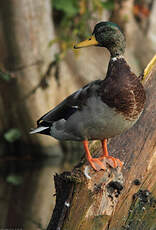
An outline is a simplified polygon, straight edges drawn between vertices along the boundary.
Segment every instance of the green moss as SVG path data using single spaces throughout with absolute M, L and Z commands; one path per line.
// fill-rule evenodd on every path
M 66 179 L 70 181 L 71 182 L 75 183 L 73 184 L 81 183 L 82 182 L 79 176 L 75 176 L 74 174 L 74 176 L 70 175 L 65 177 L 67 178 Z
M 148 190 L 140 190 L 135 194 L 134 195 L 133 200 L 130 208 L 129 213 L 125 226 L 122 227 L 123 230 L 125 229 L 132 230 L 139 230 L 156 229 L 156 200 Z

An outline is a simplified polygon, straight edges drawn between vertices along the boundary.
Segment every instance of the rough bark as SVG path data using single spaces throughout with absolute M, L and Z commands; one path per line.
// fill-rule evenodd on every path
M 50 198 L 50 189 L 44 184 L 48 182 L 43 175 L 48 175 L 47 171 L 51 174 L 53 169 L 39 167 L 38 157 L 39 153 L 43 152 L 51 155 L 56 154 L 54 147 L 54 139 L 39 135 L 29 135 L 30 128 L 36 126 L 36 120 L 67 95 L 79 88 L 74 81 L 66 64 L 62 62 L 60 68 L 60 84 L 66 86 L 61 88 L 55 78 L 52 70 L 47 79 L 47 88 L 41 87 L 40 83 L 48 69 L 50 64 L 54 61 L 54 56 L 58 49 L 56 45 L 49 47 L 48 45 L 51 40 L 55 38 L 52 20 L 51 7 L 51 0 L 21 0 L 2 0 L 0 3 L 0 69 L 10 74 L 11 78 L 8 82 L 0 78 L 0 176 L 1 191 L 0 194 L 0 227 L 5 228 L 22 228 L 26 225 L 27 229 L 36 229 L 36 225 L 32 226 L 33 221 L 46 226 L 50 208 L 53 203 L 49 202 Z M 19 141 L 12 143 L 4 141 L 3 134 L 11 128 L 18 128 L 22 135 Z M 6 179 L 8 176 L 16 173 L 22 177 L 23 183 L 17 187 L 7 183 Z M 46 215 L 42 216 L 41 212 L 45 213 L 45 204 L 46 206 Z M 29 155 L 35 155 L 36 158 L 32 157 Z M 72 84 L 65 84 L 66 81 Z M 34 164 L 38 161 L 38 165 Z M 26 223 L 28 219 L 29 223 Z
M 30 145 L 38 146 L 37 152 L 41 151 L 40 145 L 45 147 L 43 152 L 54 153 L 51 148 L 55 141 L 54 139 L 46 138 L 40 135 L 31 136 L 29 133 L 30 128 L 36 126 L 35 121 L 46 112 L 56 105 L 62 99 L 79 87 L 72 77 L 68 66 L 63 62 L 61 63 L 59 71 L 60 75 L 59 83 L 55 78 L 54 73 L 55 67 L 49 71 L 49 74 L 45 82 L 42 81 L 54 59 L 55 55 L 58 51 L 58 46 L 55 44 L 49 48 L 49 42 L 55 38 L 54 28 L 52 21 L 51 3 L 49 0 L 41 1 L 25 0 L 21 1 L 15 0 L 0 1 L 0 16 L 1 20 L 0 25 L 0 50 L 1 54 L 0 59 L 0 66 L 13 77 L 7 82 L 0 79 L 0 102 L 1 106 L 0 115 L 1 135 L 10 128 L 15 127 L 21 131 L 22 135 L 21 139 L 24 150 L 30 151 Z M 65 84 L 66 81 L 71 81 L 70 85 Z M 60 87 L 60 85 L 65 85 L 65 87 Z
M 32 125 L 32 120 L 39 116 L 40 113 L 44 113 L 48 106 L 45 99 L 45 92 L 40 86 L 34 95 L 33 91 L 39 83 L 49 64 L 53 59 L 56 48 L 50 49 L 47 48 L 49 42 L 54 36 L 53 26 L 51 22 L 51 9 L 49 0 L 43 1 L 35 1 L 30 0 L 26 1 L 17 1 L 19 0 L 12 1 L 8 0 L 6 1 L 1 1 L 0 5 L 1 15 L 1 43 L 4 47 L 1 47 L 1 56 L 0 61 L 6 71 L 10 72 L 13 77 L 9 82 L 1 82 L 0 95 L 2 102 L 0 117 L 2 123 L 1 132 L 5 131 L 10 128 L 13 127 L 19 128 L 22 133 L 23 142 L 28 143 L 36 142 L 39 143 L 38 137 L 34 137 L 33 141 L 28 133 L 29 129 Z
M 156 146 L 156 103 L 155 105 L 156 93 L 155 89 L 156 83 L 156 69 L 152 72 L 152 76 L 145 84 L 147 99 L 145 109 L 141 117 L 134 127 L 122 135 L 111 140 L 109 147 L 111 155 L 118 157 L 125 163 L 121 173 L 119 169 L 114 169 L 108 166 L 106 171 L 95 172 L 91 168 L 89 172 L 91 179 L 84 177 L 84 170 L 89 169 L 84 159 L 81 162 L 72 172 L 66 172 L 60 175 L 55 175 L 56 199 L 56 205 L 51 219 L 47 229 L 50 230 L 67 230 L 84 230 L 88 229 L 95 230 L 119 230 L 123 229 L 138 230 L 156 229 L 156 224 L 155 220 L 156 216 L 155 206 L 156 202 L 156 164 L 155 160 Z M 90 146 L 93 153 L 93 156 L 101 154 L 101 147 L 98 141 Z

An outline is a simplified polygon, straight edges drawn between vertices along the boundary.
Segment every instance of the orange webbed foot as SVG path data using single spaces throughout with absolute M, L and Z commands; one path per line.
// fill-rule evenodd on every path
M 123 161 L 122 163 L 118 158 L 115 158 L 111 156 L 109 156 L 107 148 L 107 139 L 102 140 L 104 141 L 100 141 L 102 142 L 103 154 L 100 159 L 104 159 L 105 158 L 107 163 L 112 167 L 114 168 L 121 167 L 121 169 L 123 165 Z
M 115 158 L 111 156 L 104 156 L 100 157 L 100 160 L 102 160 L 102 159 L 106 161 L 106 163 L 108 163 L 111 167 L 115 168 L 120 167 L 122 168 L 123 164 L 123 162 L 122 162 L 117 158 Z
M 100 171 L 102 168 L 102 170 L 106 170 L 106 164 L 104 159 L 98 158 L 92 158 L 88 159 L 88 161 L 92 167 L 95 171 Z
M 120 167 L 124 166 L 123 165 L 123 163 L 118 159 L 108 155 L 107 146 L 107 141 L 105 138 L 102 142 L 103 151 L 103 155 L 101 157 L 97 158 L 92 158 L 92 157 L 89 150 L 88 145 L 88 141 L 86 140 L 83 141 L 84 146 L 86 153 L 86 157 L 91 166 L 95 171 L 106 170 L 106 163 L 108 163 L 111 167 L 116 168 L 119 166 Z

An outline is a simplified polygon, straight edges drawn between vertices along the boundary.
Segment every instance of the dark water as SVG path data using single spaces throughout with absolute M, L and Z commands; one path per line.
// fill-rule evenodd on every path
M 62 173 L 60 172 L 71 170 L 74 165 L 77 164 L 82 155 L 83 155 L 84 151 L 80 143 L 61 142 L 56 148 L 49 150 L 50 154 L 47 154 L 48 152 L 46 148 L 45 154 L 42 148 L 42 152 L 36 149 L 31 146 L 27 146 L 23 145 L 22 148 L 17 147 L 9 145 L 7 153 L 3 154 L 1 151 L 0 162 L 0 228 L 7 228 L 26 229 L 30 230 L 37 229 L 46 229 L 55 204 L 55 189 L 53 177 L 56 173 Z M 29 153 L 31 148 L 31 154 Z

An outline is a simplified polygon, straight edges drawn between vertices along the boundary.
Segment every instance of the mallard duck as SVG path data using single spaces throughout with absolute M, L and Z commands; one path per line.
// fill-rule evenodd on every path
M 107 159 L 111 160 L 114 168 L 119 166 L 122 167 L 122 163 L 119 159 L 109 156 L 107 149 L 107 139 L 120 134 L 127 130 L 134 125 L 139 118 L 144 108 L 145 100 L 145 92 L 143 87 L 136 75 L 132 72 L 123 55 L 125 50 L 125 44 L 126 44 L 124 35 L 117 24 L 110 22 L 101 22 L 96 24 L 91 37 L 88 39 L 79 43 L 75 44 L 74 48 L 77 49 L 90 46 L 95 46 L 104 47 L 108 49 L 110 53 L 110 59 L 106 76 L 103 80 L 96 80 L 84 86 L 69 96 L 54 108 L 40 118 L 37 122 L 37 128 L 30 132 L 32 134 L 37 133 L 49 135 L 59 140 L 63 140 L 82 141 L 83 143 L 86 154 L 86 158 L 94 170 L 98 171 L 102 169 L 105 170 L 105 165 L 104 161 Z M 90 153 L 88 145 L 88 140 L 100 140 L 102 144 L 103 153 L 101 157 L 97 158 L 93 158 Z

